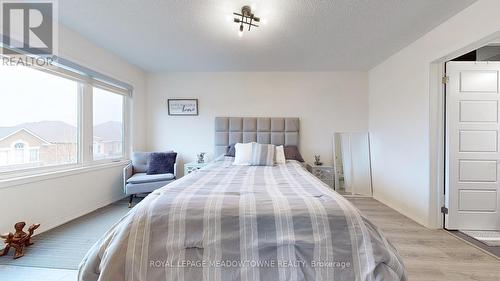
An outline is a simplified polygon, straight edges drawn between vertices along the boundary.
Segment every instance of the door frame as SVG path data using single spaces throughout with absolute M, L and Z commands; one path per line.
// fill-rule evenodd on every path
M 445 178 L 447 174 L 446 169 L 448 162 L 446 158 L 446 87 L 442 80 L 446 73 L 445 68 L 445 64 L 452 59 L 470 52 L 488 44 L 500 37 L 500 30 L 480 40 L 470 44 L 430 63 L 429 80 L 429 102 L 429 152 L 430 204 L 430 218 L 429 225 L 435 228 L 445 229 L 445 225 L 444 214 L 440 211 L 445 204 L 447 197 L 445 194 Z

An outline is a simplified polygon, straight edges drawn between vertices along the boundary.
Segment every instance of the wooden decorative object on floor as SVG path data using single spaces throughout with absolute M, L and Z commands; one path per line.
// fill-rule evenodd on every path
M 12 246 L 15 250 L 14 259 L 20 258 L 20 257 L 24 256 L 25 247 L 32 245 L 31 238 L 34 232 L 41 224 L 32 224 L 28 229 L 28 233 L 24 232 L 23 230 L 26 225 L 26 222 L 19 222 L 14 225 L 15 233 L 10 232 L 6 234 L 0 235 L 1 238 L 6 240 L 4 242 L 6 245 L 0 256 L 6 255 L 9 251 Z

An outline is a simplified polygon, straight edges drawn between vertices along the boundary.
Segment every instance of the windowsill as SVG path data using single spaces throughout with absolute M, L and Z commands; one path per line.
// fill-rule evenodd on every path
M 0 189 L 8 188 L 21 185 L 47 180 L 69 176 L 88 172 L 111 168 L 115 167 L 128 165 L 130 162 L 130 160 L 119 160 L 121 161 L 109 162 L 100 164 L 86 165 L 75 166 L 37 173 L 35 172 L 30 175 L 22 174 L 24 175 L 15 175 L 15 174 L 8 178 L 0 179 Z

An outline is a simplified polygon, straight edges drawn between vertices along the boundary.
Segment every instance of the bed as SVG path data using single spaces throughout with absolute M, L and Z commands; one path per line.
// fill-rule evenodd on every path
M 84 281 L 107 280 L 176 280 L 183 281 L 206 280 L 298 281 L 307 280 L 406 280 L 404 265 L 396 250 L 375 226 L 360 214 L 358 210 L 344 198 L 307 172 L 299 162 L 289 161 L 285 164 L 270 166 L 234 166 L 232 157 L 221 157 L 204 168 L 188 175 L 150 194 L 114 226 L 92 247 L 80 265 L 79 280 Z M 276 118 L 265 121 L 225 118 L 217 118 L 216 123 L 216 151 L 220 152 L 223 146 L 241 137 L 241 141 L 255 140 L 266 143 L 298 144 L 298 118 Z M 260 130 L 259 123 L 269 123 L 268 131 Z M 250 130 L 244 123 L 255 123 Z

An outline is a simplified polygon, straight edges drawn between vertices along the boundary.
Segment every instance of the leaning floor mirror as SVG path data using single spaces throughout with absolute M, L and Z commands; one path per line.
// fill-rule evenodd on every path
M 371 170 L 370 155 L 369 134 L 366 132 L 338 132 L 334 134 L 333 146 L 334 144 L 334 162 L 335 180 L 334 189 L 341 194 L 346 195 L 351 195 L 372 196 L 372 189 Z

